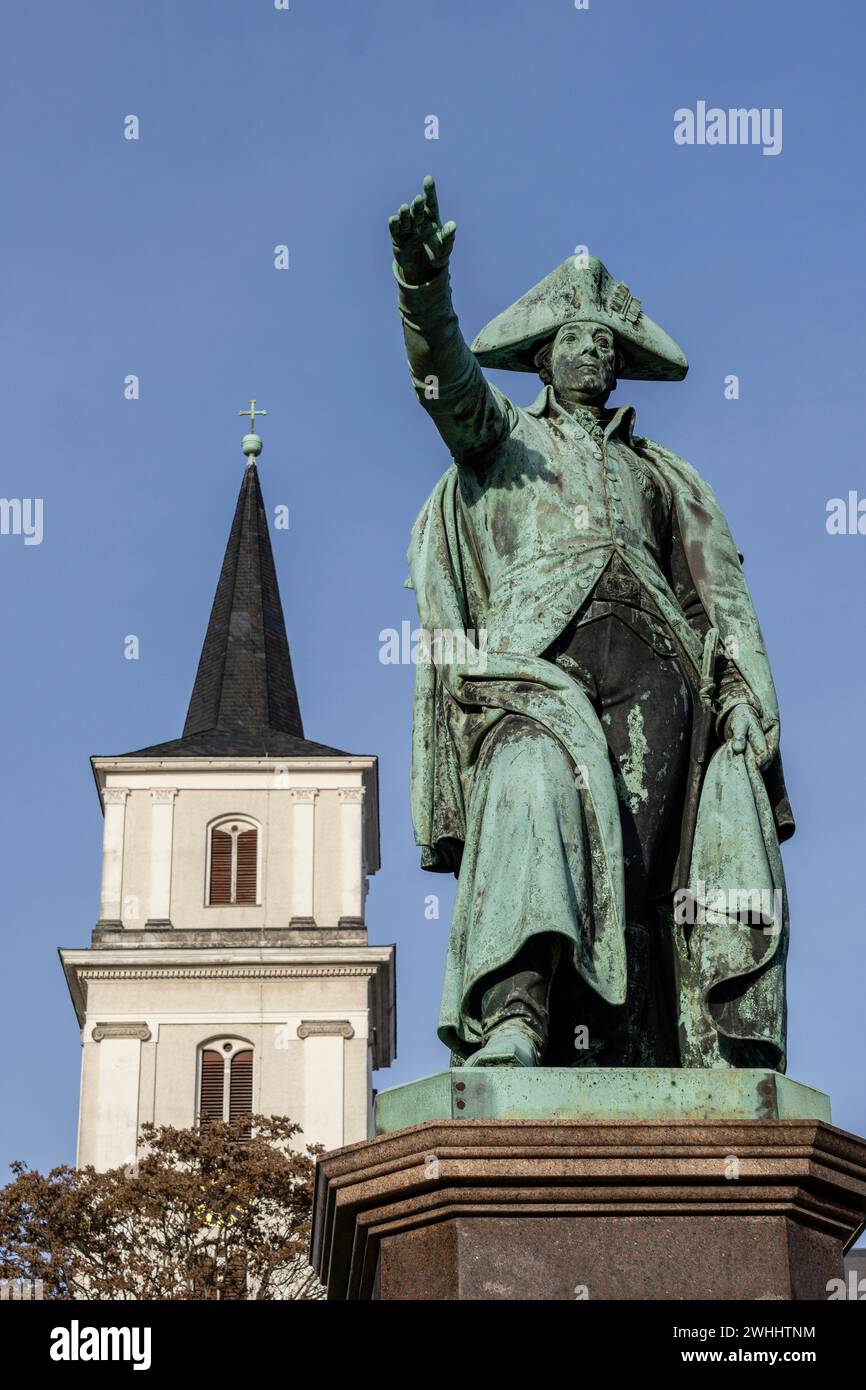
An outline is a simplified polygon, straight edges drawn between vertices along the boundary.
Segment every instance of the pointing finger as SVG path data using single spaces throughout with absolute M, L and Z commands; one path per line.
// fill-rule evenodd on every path
M 438 223 L 440 220 L 438 197 L 433 177 L 429 175 L 423 179 L 423 188 L 428 214 L 433 222 Z

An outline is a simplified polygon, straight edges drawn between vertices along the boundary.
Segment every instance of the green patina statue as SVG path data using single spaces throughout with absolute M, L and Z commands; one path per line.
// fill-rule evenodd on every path
M 779 714 L 772 676 L 739 555 L 713 491 L 684 460 L 636 433 L 632 407 L 607 408 L 618 379 L 682 380 L 688 365 L 678 345 L 642 311 L 641 303 L 591 255 L 571 257 L 489 324 L 467 348 L 452 307 L 448 267 L 456 226 L 440 220 L 433 180 L 390 220 L 399 303 L 413 385 L 454 458 L 415 522 L 408 559 L 428 656 L 416 666 L 412 779 L 413 820 L 424 867 L 458 875 L 438 1028 L 457 1066 L 785 1067 L 785 967 L 789 917 L 779 843 L 794 832 L 779 756 Z M 539 373 L 544 387 L 532 406 L 519 408 L 484 377 L 482 366 Z

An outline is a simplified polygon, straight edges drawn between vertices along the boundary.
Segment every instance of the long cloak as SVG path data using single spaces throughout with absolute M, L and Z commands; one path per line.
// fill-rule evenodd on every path
M 456 464 L 437 483 L 416 521 L 409 550 L 410 586 L 415 589 L 422 628 L 429 634 L 433 659 L 417 662 L 413 711 L 412 808 L 415 835 L 426 869 L 457 872 L 472 826 L 467 824 L 467 808 L 484 738 L 507 712 L 529 716 L 555 736 L 582 773 L 578 786 L 588 845 L 586 898 L 592 903 L 591 922 L 580 937 L 573 963 L 587 984 L 610 1004 L 622 1004 L 626 993 L 624 878 L 619 805 L 604 732 L 588 697 L 571 677 L 541 656 L 552 639 L 542 619 L 491 598 L 472 518 L 463 502 Z M 698 926 L 676 936 L 685 974 L 698 983 L 680 994 L 683 1065 L 730 1065 L 735 1045 L 757 1043 L 782 1071 L 785 1065 L 784 963 L 788 937 L 788 911 L 778 844 L 794 830 L 778 755 L 779 713 L 770 667 L 738 553 L 713 491 L 685 461 L 648 439 L 634 445 L 670 486 L 686 564 L 707 615 L 734 659 L 760 717 L 773 757 L 762 775 L 744 758 L 739 769 L 723 747 L 712 758 L 698 808 L 690 882 L 693 893 L 726 894 L 769 887 L 781 893 L 782 910 L 771 931 L 711 906 Z M 462 978 L 459 953 L 449 950 L 439 1036 L 457 1048 L 478 1044 L 477 1031 L 465 1008 L 471 982 Z M 697 673 L 702 647 L 660 571 L 631 552 L 627 560 L 671 626 Z M 569 583 L 576 609 L 591 592 L 599 571 L 577 555 Z M 438 660 L 436 633 L 469 634 L 469 647 Z M 552 592 L 561 579 L 553 568 L 538 580 Z M 737 792 L 728 811 L 724 787 L 733 785 Z M 462 925 L 453 922 L 452 942 Z M 537 614 L 546 606 L 541 592 Z

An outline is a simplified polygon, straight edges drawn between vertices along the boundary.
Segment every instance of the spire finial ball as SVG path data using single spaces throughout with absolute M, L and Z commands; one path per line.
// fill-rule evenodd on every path
M 253 432 L 257 416 L 263 416 L 267 414 L 266 410 L 256 409 L 256 402 L 253 398 L 250 402 L 250 410 L 243 410 L 238 412 L 240 416 L 250 416 L 251 432 L 244 436 L 242 443 L 242 450 L 250 462 L 261 454 L 263 446 L 261 438 Z

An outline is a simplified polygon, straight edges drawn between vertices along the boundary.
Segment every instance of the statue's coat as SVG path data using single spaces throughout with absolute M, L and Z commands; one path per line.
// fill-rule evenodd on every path
M 589 986 L 612 1005 L 625 999 L 624 884 L 619 806 L 604 732 L 590 701 L 573 678 L 542 656 L 591 592 L 612 546 L 588 548 L 577 531 L 567 547 L 552 547 L 520 565 L 505 566 L 491 514 L 501 487 L 514 488 L 511 508 L 544 509 L 545 488 L 525 485 L 526 460 L 544 459 L 550 440 L 547 414 L 556 407 L 549 387 L 529 409 L 518 409 L 490 388 L 510 429 L 486 457 L 495 485 L 477 488 L 479 459 L 452 466 L 438 482 L 415 523 L 409 552 L 410 586 L 415 588 L 421 625 L 429 631 L 486 633 L 484 661 L 422 662 L 416 666 L 412 776 L 412 817 L 425 868 L 457 871 L 467 840 L 467 807 L 485 736 L 508 711 L 528 716 L 554 735 L 583 773 L 579 790 L 588 843 L 591 922 L 575 950 L 575 966 Z M 677 530 L 689 573 L 710 622 L 738 669 L 764 729 L 772 757 L 762 776 L 750 756 L 736 758 L 725 745 L 712 756 L 698 810 L 690 880 L 715 890 L 779 887 L 784 905 L 782 918 L 766 931 L 718 911 L 678 937 L 686 973 L 700 963 L 693 992 L 681 992 L 682 1065 L 725 1065 L 727 1039 L 767 1045 L 784 1070 L 784 961 L 787 945 L 787 904 L 778 845 L 793 829 L 778 758 L 779 712 L 769 662 L 737 550 L 713 491 L 687 463 L 651 440 L 632 439 L 631 448 L 666 484 L 673 499 Z M 662 569 L 634 544 L 623 556 L 669 625 L 698 677 L 703 649 Z M 463 1012 L 471 982 L 462 977 L 459 952 L 449 949 L 439 1035 L 449 1042 L 469 1041 Z M 461 923 L 452 922 L 452 947 L 460 938 Z M 533 518 L 543 533 L 545 517 Z

